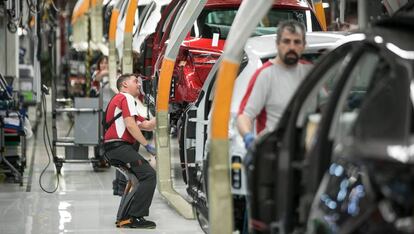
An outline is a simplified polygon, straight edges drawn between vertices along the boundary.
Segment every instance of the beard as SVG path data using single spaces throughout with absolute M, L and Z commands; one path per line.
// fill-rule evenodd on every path
M 292 51 L 289 51 L 284 55 L 282 60 L 285 64 L 289 66 L 294 65 L 296 65 L 297 64 L 299 60 L 299 56 L 296 52 L 291 50 Z

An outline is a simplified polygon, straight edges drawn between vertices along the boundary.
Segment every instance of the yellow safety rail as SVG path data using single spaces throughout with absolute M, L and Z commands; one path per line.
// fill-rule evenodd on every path
M 73 24 L 77 21 L 79 17 L 83 15 L 88 11 L 90 6 L 89 1 L 90 0 L 80 0 L 76 3 L 72 16 L 72 24 Z
M 323 6 L 323 1 L 321 0 L 312 0 L 313 4 L 313 7 L 315 11 L 316 15 L 316 16 L 321 24 L 323 30 L 325 31 L 327 30 L 327 26 L 326 22 L 325 13 Z

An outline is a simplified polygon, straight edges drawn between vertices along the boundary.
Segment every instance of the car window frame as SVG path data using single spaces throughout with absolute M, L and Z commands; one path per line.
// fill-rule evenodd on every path
M 172 0 L 170 4 L 167 5 L 164 9 L 161 14 L 161 18 L 157 25 L 156 29 L 154 33 L 155 35 L 154 39 L 154 43 L 155 45 L 159 45 L 164 33 L 163 34 L 163 29 L 167 21 L 171 14 L 175 14 L 173 13 L 176 12 L 177 7 L 178 7 L 186 1 Z
M 309 176 L 310 180 L 307 186 L 307 191 L 314 194 L 316 191 L 328 165 L 331 161 L 331 157 L 327 157 L 327 154 L 331 154 L 332 141 L 328 138 L 330 131 L 330 124 L 333 120 L 335 107 L 337 104 L 341 95 L 341 92 L 346 84 L 349 76 L 353 70 L 354 66 L 360 59 L 367 50 L 371 50 L 374 48 L 365 46 L 363 41 L 354 41 L 346 44 L 351 45 L 351 50 L 347 58 L 345 58 L 343 66 L 341 69 L 340 79 L 334 87 L 331 95 L 327 102 L 326 109 L 323 114 L 318 128 L 316 131 L 316 137 L 314 145 L 307 154 L 306 158 L 314 169 Z
M 348 96 L 350 93 L 356 78 L 351 76 L 356 66 L 354 66 L 354 67 L 349 74 L 348 78 L 346 82 L 346 83 L 341 91 L 340 96 L 339 98 L 333 114 L 333 118 L 330 125 L 330 128 L 328 136 L 329 140 L 333 141 L 337 141 L 335 131 L 338 131 L 341 114 L 343 113 L 343 109 L 340 109 L 344 106 Z M 360 56 L 359 60 L 363 60 L 365 55 L 371 54 L 375 55 L 378 59 L 376 63 L 375 62 L 375 67 L 373 71 L 373 74 L 378 68 L 378 64 L 379 58 L 380 60 L 382 56 L 376 51 L 364 51 L 366 52 Z M 371 83 L 372 75 L 371 73 L 371 77 L 369 79 L 369 83 Z
M 181 15 L 185 8 L 187 3 L 186 4 L 179 8 L 177 12 L 177 13 L 173 19 L 171 19 L 170 25 L 168 29 L 168 26 L 164 34 L 168 34 L 168 38 L 169 37 L 170 37 L 171 32 L 174 28 L 175 30 L 176 25 L 178 21 L 181 16 Z M 167 32 L 168 30 L 168 33 Z
M 392 70 L 388 76 L 393 76 L 385 79 L 392 79 L 396 77 L 404 76 L 404 72 L 408 72 L 406 73 L 409 74 L 409 69 L 403 65 L 401 65 L 405 62 L 400 62 L 400 58 L 385 48 L 380 44 L 373 43 L 365 44 L 365 47 L 370 48 L 372 53 L 375 53 L 378 57 L 378 59 L 386 63 Z M 339 119 L 342 112 L 342 108 L 356 78 L 352 78 L 347 81 L 347 86 L 342 91 L 340 99 L 337 106 L 336 106 L 333 114 L 334 118 L 331 123 L 329 135 L 330 140 L 335 141 L 335 137 L 333 133 L 336 129 L 332 126 L 338 126 Z M 407 136 L 401 141 L 408 141 L 410 137 L 410 130 L 409 130 L 411 122 L 409 119 L 407 122 L 398 124 L 405 125 L 406 131 Z M 371 76 L 368 86 L 368 89 L 372 88 L 371 86 L 373 81 Z M 357 116 L 356 116 L 354 124 L 357 122 L 360 115 L 359 112 Z M 361 104 L 361 108 L 364 105 L 365 97 L 364 97 Z M 378 67 L 378 62 L 375 69 L 373 73 L 374 75 Z M 365 95 L 369 95 L 368 90 Z M 353 137 L 350 133 L 348 137 Z M 412 77 L 410 82 L 413 82 Z M 391 140 L 398 140 L 396 139 L 388 139 Z M 409 100 L 404 100 L 409 102 Z M 407 78 L 410 80 L 410 77 Z
M 136 18 L 133 18 L 138 20 L 138 23 L 134 31 L 133 36 L 134 37 L 141 31 L 142 27 L 148 18 L 150 14 L 154 11 L 155 7 L 155 2 L 151 2 L 151 3 L 145 6 L 142 10 L 142 12 L 139 12 L 139 8 L 137 8 L 137 11 L 138 13 Z
M 174 8 L 166 18 L 165 22 L 164 23 L 161 27 L 160 31 L 162 35 L 160 38 L 159 43 L 160 47 L 161 45 L 162 47 L 169 37 L 175 21 L 179 18 L 180 14 L 184 8 L 187 3 L 186 1 L 180 1 Z

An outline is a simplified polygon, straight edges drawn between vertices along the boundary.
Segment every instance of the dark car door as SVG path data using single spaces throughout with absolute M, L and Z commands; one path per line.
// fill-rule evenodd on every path
M 351 55 L 359 50 L 359 43 L 343 45 L 324 57 L 307 77 L 298 89 L 294 97 L 290 102 L 281 119 L 276 130 L 263 136 L 257 143 L 253 152 L 253 164 L 248 166 L 249 188 L 251 195 L 251 225 L 256 233 L 268 233 L 273 229 L 292 229 L 293 225 L 291 217 L 295 216 L 296 222 L 300 219 L 304 222 L 303 217 L 298 217 L 297 211 L 293 204 L 299 204 L 298 190 L 293 186 L 300 185 L 302 172 L 306 167 L 305 156 L 312 147 L 312 138 L 321 119 L 321 114 L 325 111 L 327 104 L 333 93 L 334 88 L 340 85 L 346 70 L 355 62 Z
M 339 233 L 400 233 L 389 222 L 386 217 L 382 216 L 375 199 L 382 196 L 380 190 L 384 191 L 386 186 L 376 187 L 377 183 L 391 177 L 395 178 L 399 172 L 390 177 L 393 168 L 399 167 L 402 174 L 404 170 L 403 163 L 389 159 L 387 164 L 385 160 L 378 158 L 388 154 L 386 150 L 379 150 L 389 144 L 405 145 L 409 138 L 411 117 L 413 107 L 409 100 L 412 69 L 412 63 L 405 61 L 388 50 L 380 44 L 368 43 L 362 47 L 363 52 L 358 63 L 353 66 L 342 89 L 337 91 L 338 95 L 336 101 L 331 103 L 327 112 L 328 120 L 320 125 L 324 133 L 320 135 L 321 141 L 316 148 L 322 149 L 309 156 L 316 161 L 310 165 L 318 165 L 317 159 L 322 159 L 319 155 L 325 158 L 330 158 L 333 162 L 326 166 L 320 167 L 320 172 L 325 174 L 323 182 L 319 185 L 318 193 L 314 199 L 308 227 L 312 233 L 329 233 L 333 231 Z M 395 193 L 389 197 L 399 197 L 400 201 L 406 191 L 389 188 L 385 194 Z M 404 202 L 398 211 L 403 211 L 411 202 Z M 373 166 L 372 161 L 384 161 Z M 402 178 L 399 178 L 399 187 L 403 186 Z M 381 174 L 381 180 L 370 179 L 376 177 Z M 330 145 L 329 149 L 323 149 L 325 145 Z M 373 149 L 370 145 L 377 145 Z M 391 211 L 385 215 L 389 217 Z M 326 155 L 320 155 L 324 151 Z M 323 160 L 325 164 L 329 160 Z
M 301 148 L 301 144 L 298 137 L 290 138 L 294 143 L 288 142 L 291 146 L 288 150 L 286 156 L 291 159 L 300 161 L 303 156 L 304 168 L 296 174 L 293 169 L 290 174 L 284 173 L 289 179 L 284 187 L 289 191 L 288 196 L 278 193 L 277 200 L 279 202 L 284 201 L 285 207 L 279 206 L 278 214 L 285 214 L 282 212 L 287 212 L 286 227 L 292 230 L 297 227 L 305 224 L 309 210 L 310 201 L 314 196 L 318 188 L 323 175 L 328 168 L 332 158 L 333 152 L 340 147 L 334 140 L 339 138 L 352 128 L 353 119 L 356 115 L 369 86 L 377 74 L 381 74 L 381 70 L 383 66 L 384 58 L 379 52 L 378 48 L 370 44 L 363 42 L 351 42 L 353 49 L 345 59 L 347 66 L 342 68 L 342 73 L 337 75 L 338 79 L 332 91 L 322 116 L 316 133 L 309 137 L 308 133 L 303 134 L 305 139 L 310 137 L 310 146 L 302 155 L 300 152 L 292 153 Z M 299 112 L 298 119 L 292 118 L 297 123 L 301 122 L 306 123 L 307 127 L 312 125 L 310 116 L 304 115 L 300 115 L 308 108 L 304 105 Z M 299 222 L 295 223 L 295 216 L 300 217 Z M 294 164 L 299 162 L 294 160 L 290 167 L 294 168 Z M 344 114 L 338 111 L 338 108 L 343 108 Z M 282 169 L 290 164 L 280 165 Z M 300 183 L 303 188 L 296 185 Z M 295 214 L 295 213 L 297 209 L 301 210 Z M 284 174 L 280 173 L 278 178 Z M 293 136 L 296 133 L 292 131 Z M 288 130 L 291 131 L 293 127 Z
M 347 135 L 349 131 L 359 131 L 352 126 L 358 116 L 358 112 L 366 96 L 376 90 L 372 88 L 381 84 L 381 78 L 385 77 L 392 63 L 392 57 L 373 42 L 365 41 L 355 41 L 347 45 L 350 52 L 346 55 L 342 55 L 343 61 L 338 65 L 340 69 L 330 78 L 330 72 L 335 70 L 335 63 L 333 66 L 319 64 L 315 70 L 307 79 L 311 79 L 316 74 L 318 83 L 303 85 L 298 92 L 299 97 L 292 102 L 293 108 L 288 110 L 283 119 L 275 136 L 280 138 L 274 142 L 275 152 L 271 168 L 277 168 L 268 182 L 268 187 L 272 189 L 268 196 L 268 201 L 274 202 L 273 209 L 266 208 L 269 215 L 274 220 L 267 220 L 268 230 L 283 230 L 290 232 L 299 229 L 303 229 L 306 224 L 311 202 L 320 184 L 323 175 L 330 165 L 333 153 L 342 147 L 340 139 Z M 395 124 L 389 122 L 381 125 L 389 130 L 370 131 L 372 134 L 386 134 L 390 135 L 401 132 Z M 382 98 L 392 100 L 392 94 L 384 92 Z M 269 157 L 269 152 L 259 155 L 255 155 L 256 158 Z M 371 117 L 362 126 L 370 127 L 369 122 L 376 119 Z M 327 70 L 322 74 L 317 74 L 320 69 Z M 310 93 L 305 90 L 307 85 L 310 85 Z M 364 131 L 358 130 L 364 134 L 369 131 Z M 334 59 L 331 53 L 328 57 Z M 377 116 L 381 115 L 380 111 Z M 266 143 L 265 147 L 269 147 Z

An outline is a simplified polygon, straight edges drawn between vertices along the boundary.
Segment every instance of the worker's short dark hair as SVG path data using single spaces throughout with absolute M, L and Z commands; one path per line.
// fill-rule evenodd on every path
M 136 77 L 136 75 L 131 73 L 125 73 L 127 74 L 123 74 L 118 77 L 116 85 L 117 85 L 117 88 L 119 92 L 122 87 L 122 82 L 123 82 L 129 79 L 131 76 Z
M 276 41 L 278 45 L 279 44 L 284 30 L 288 30 L 291 33 L 295 33 L 302 34 L 302 36 L 304 44 L 306 44 L 306 29 L 304 25 L 304 24 L 294 20 L 285 20 L 287 21 L 283 21 L 279 22 L 277 30 L 277 37 Z

